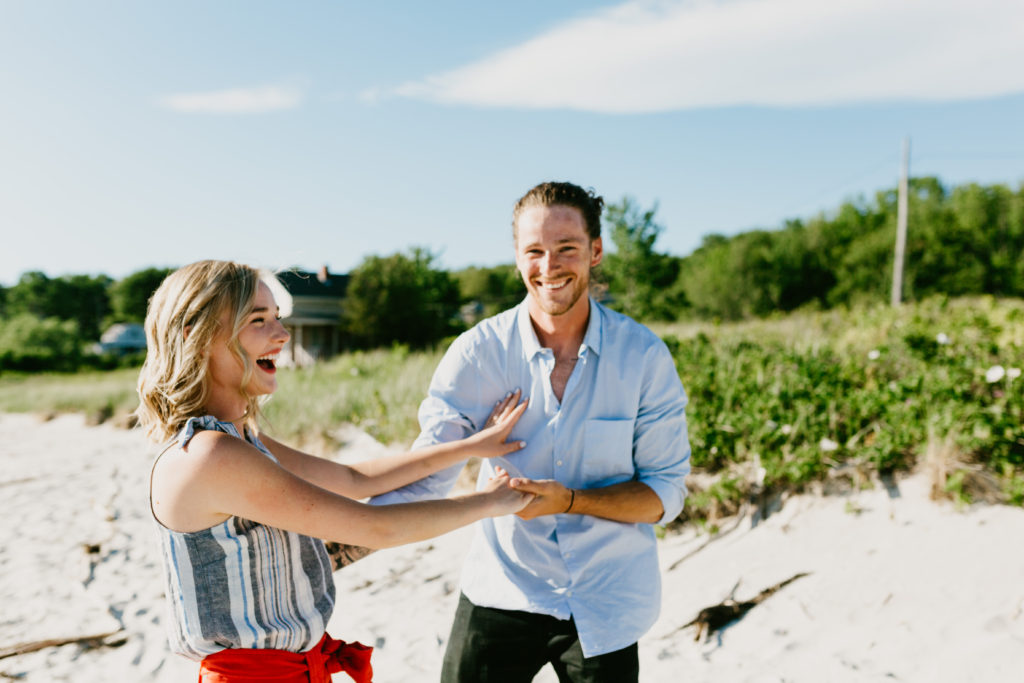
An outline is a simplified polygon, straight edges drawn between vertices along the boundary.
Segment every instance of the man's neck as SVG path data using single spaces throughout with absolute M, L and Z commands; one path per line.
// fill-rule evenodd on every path
M 589 320 L 590 308 L 589 297 L 582 297 L 573 308 L 561 315 L 550 315 L 542 311 L 530 300 L 529 309 L 531 321 L 541 347 L 552 349 L 557 360 L 566 356 L 576 357 L 584 338 Z

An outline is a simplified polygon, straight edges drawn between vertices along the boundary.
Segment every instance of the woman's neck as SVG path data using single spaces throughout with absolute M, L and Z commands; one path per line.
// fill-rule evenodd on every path
M 233 424 L 240 435 L 244 436 L 245 423 L 248 415 L 248 404 L 240 398 L 237 400 L 212 400 L 208 402 L 205 408 L 205 412 L 211 415 L 221 422 L 229 422 Z

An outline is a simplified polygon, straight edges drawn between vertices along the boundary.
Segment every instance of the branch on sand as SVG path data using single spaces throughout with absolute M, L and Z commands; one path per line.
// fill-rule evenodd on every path
M 750 609 L 759 604 L 785 586 L 794 581 L 809 574 L 808 572 L 801 572 L 786 580 L 764 589 L 756 596 L 750 600 L 738 602 L 732 597 L 739 583 L 732 590 L 729 597 L 722 602 L 702 609 L 694 619 L 679 627 L 678 631 L 696 624 L 697 628 L 694 640 L 699 641 L 702 636 L 709 638 L 713 633 L 742 618 Z
M 123 633 L 122 629 L 104 633 L 34 641 L 29 641 L 2 648 L 0 648 L 0 659 L 21 655 L 52 647 L 57 647 L 69 644 L 79 644 L 89 649 L 93 649 L 101 647 L 118 647 L 126 642 L 124 638 L 108 641 L 112 637 Z

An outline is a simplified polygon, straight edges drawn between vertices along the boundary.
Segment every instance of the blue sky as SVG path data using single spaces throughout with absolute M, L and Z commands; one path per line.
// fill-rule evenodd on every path
M 659 249 L 684 256 L 706 235 L 778 227 L 788 218 L 804 218 L 897 184 L 902 138 L 911 137 L 913 175 L 938 175 L 944 183 L 1022 183 L 1024 171 L 1024 3 L 1001 0 L 645 0 L 630 2 L 337 2 L 0 0 L 0 283 L 10 285 L 25 271 L 124 275 L 147 266 L 179 265 L 203 258 L 227 258 L 262 266 L 349 271 L 367 256 L 426 246 L 449 268 L 512 262 L 510 217 L 513 201 L 539 180 L 573 180 L 616 202 L 627 194 L 646 207 L 658 202 Z

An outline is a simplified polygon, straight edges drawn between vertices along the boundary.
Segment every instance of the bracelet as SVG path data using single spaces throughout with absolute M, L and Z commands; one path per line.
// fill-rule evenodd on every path
M 575 493 L 575 489 L 570 489 L 571 496 L 569 505 L 563 514 L 569 513 L 574 505 Z

